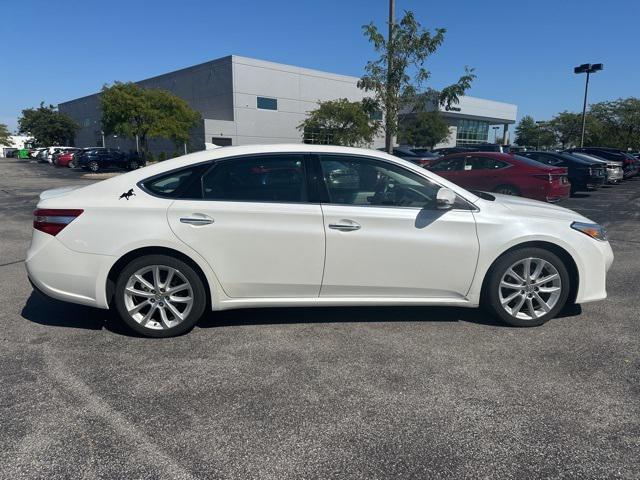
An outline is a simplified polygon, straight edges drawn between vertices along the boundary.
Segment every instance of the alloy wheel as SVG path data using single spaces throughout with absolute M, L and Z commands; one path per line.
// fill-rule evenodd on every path
M 560 274 L 554 265 L 548 261 L 540 258 L 529 257 L 517 261 L 510 266 L 503 275 L 498 287 L 498 292 L 500 304 L 505 311 L 513 317 L 523 320 L 534 320 L 545 315 L 555 307 L 561 297 L 562 285 Z
M 193 289 L 187 278 L 177 269 L 164 265 L 150 265 L 137 270 L 127 281 L 124 291 L 124 305 L 130 317 L 142 327 L 154 330 L 164 330 L 174 327 L 182 322 L 189 315 L 194 303 Z

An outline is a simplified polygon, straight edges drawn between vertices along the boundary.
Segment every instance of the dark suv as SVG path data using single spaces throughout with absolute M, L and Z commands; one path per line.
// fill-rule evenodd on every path
M 640 169 L 640 162 L 636 158 L 624 151 L 612 148 L 602 147 L 582 147 L 580 148 L 575 148 L 566 150 L 568 153 L 575 152 L 583 153 L 601 158 L 601 159 L 622 162 L 624 174 L 624 178 L 628 178 L 638 174 Z
M 97 147 L 83 149 L 83 151 L 76 155 L 76 165 L 84 169 L 96 172 L 104 168 L 115 167 L 131 170 L 136 169 L 145 164 L 135 155 L 130 155 L 117 149 Z

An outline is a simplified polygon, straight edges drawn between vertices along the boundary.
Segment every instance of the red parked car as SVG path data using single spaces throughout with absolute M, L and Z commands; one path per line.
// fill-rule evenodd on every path
M 78 149 L 75 149 L 73 150 L 67 150 L 59 154 L 54 160 L 55 166 L 74 168 L 75 166 L 74 162 L 75 154 L 82 150 Z
M 519 155 L 489 152 L 468 152 L 449 155 L 425 167 L 443 177 L 465 188 L 472 190 L 479 190 L 511 195 L 517 195 L 547 202 L 555 202 L 569 197 L 571 188 L 567 174 L 567 168 L 550 166 Z

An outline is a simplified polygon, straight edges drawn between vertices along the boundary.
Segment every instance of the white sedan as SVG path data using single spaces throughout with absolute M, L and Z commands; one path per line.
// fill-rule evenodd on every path
M 231 147 L 199 152 L 150 166 L 81 188 L 63 188 L 43 192 L 34 215 L 33 239 L 25 263 L 33 286 L 50 297 L 105 309 L 114 308 L 129 327 L 142 334 L 160 338 L 188 331 L 207 310 L 273 306 L 424 305 L 482 307 L 512 326 L 537 326 L 554 317 L 566 303 L 583 303 L 606 298 L 606 273 L 614 258 L 603 228 L 572 210 L 522 198 L 470 192 L 413 164 L 378 151 L 305 144 Z

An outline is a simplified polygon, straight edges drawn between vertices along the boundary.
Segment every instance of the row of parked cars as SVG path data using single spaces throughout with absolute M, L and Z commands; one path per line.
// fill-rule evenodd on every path
M 394 155 L 418 164 L 467 189 L 521 196 L 549 202 L 556 202 L 569 197 L 572 193 L 596 189 L 605 184 L 615 184 L 639 174 L 640 170 L 640 154 L 633 154 L 612 148 L 598 147 L 573 148 L 561 151 L 543 151 L 522 149 L 515 152 L 509 151 L 507 146 L 490 145 L 474 148 L 456 147 L 431 151 L 423 149 L 400 147 L 394 150 Z
M 54 166 L 73 168 L 79 168 L 93 172 L 97 172 L 106 168 L 119 168 L 127 170 L 133 170 L 145 165 L 145 161 L 135 152 L 127 153 L 117 149 L 100 147 L 81 148 L 62 146 L 52 146 L 54 147 L 30 148 L 27 155 L 18 153 L 17 158 L 31 158 L 43 163 L 48 163 Z

